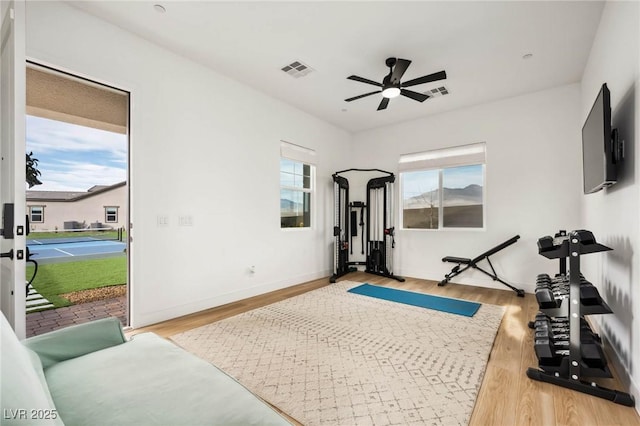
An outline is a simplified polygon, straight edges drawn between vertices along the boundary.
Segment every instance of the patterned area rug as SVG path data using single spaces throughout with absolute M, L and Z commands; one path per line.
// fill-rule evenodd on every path
M 474 317 L 464 317 L 350 293 L 346 291 L 362 283 L 343 281 L 301 295 L 173 336 L 172 340 L 187 350 L 212 363 L 234 377 L 247 388 L 305 425 L 335 424 L 344 425 L 397 425 L 468 424 L 495 337 L 504 312 L 504 307 L 483 304 Z

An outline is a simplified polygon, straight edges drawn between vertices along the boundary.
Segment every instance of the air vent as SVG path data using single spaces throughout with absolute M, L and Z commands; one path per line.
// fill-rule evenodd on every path
M 310 73 L 313 69 L 300 61 L 295 61 L 281 68 L 282 71 L 286 73 L 295 78 L 299 78 L 304 76 Z
M 429 97 L 434 97 L 443 96 L 449 94 L 449 90 L 445 86 L 441 86 L 436 88 L 424 92 L 424 94 L 431 96 Z

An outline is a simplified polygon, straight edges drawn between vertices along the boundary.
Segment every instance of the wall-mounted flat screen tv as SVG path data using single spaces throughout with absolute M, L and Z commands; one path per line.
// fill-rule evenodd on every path
M 616 151 L 617 147 L 616 132 L 611 129 L 611 120 L 610 93 L 605 82 L 601 88 L 582 128 L 583 160 L 583 171 L 584 193 L 588 194 L 593 193 L 616 183 L 617 178 Z

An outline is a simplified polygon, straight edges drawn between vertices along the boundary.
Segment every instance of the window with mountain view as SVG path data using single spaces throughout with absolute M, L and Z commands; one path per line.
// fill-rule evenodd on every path
M 483 228 L 483 175 L 484 177 L 483 165 L 469 165 L 471 166 L 456 167 L 443 169 L 442 176 L 442 201 L 443 227 L 468 228 Z
M 439 225 L 440 195 L 439 197 L 440 177 L 439 170 L 427 170 L 404 173 L 401 175 L 403 199 L 403 228 L 434 229 L 438 229 Z
M 280 164 L 280 196 L 281 228 L 290 228 L 311 227 L 311 201 L 312 189 L 313 167 L 312 165 L 284 158 L 282 158 Z
M 420 153 L 402 155 L 400 162 L 400 174 L 402 198 L 402 228 L 407 229 L 479 228 L 484 228 L 484 159 L 485 147 L 482 143 L 460 147 L 448 148 Z

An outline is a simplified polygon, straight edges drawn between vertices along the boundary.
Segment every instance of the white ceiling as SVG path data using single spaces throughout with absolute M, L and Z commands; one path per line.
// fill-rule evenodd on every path
M 601 15 L 604 3 L 591 1 L 421 2 L 344 2 L 336 1 L 314 2 L 246 2 L 155 1 L 105 1 L 71 2 L 74 6 L 113 23 L 118 26 L 337 126 L 353 132 L 374 128 L 420 117 L 580 81 Z M 379 82 L 389 72 L 384 62 L 388 56 L 413 60 L 402 81 L 446 69 L 448 77 L 443 83 L 450 93 L 421 103 L 402 97 L 392 99 L 387 110 L 376 111 L 382 95 L 375 95 L 348 103 L 344 99 L 376 90 L 373 86 L 345 79 L 352 73 Z M 302 78 L 292 78 L 280 69 L 297 59 L 315 70 Z M 443 84 L 439 82 L 415 86 L 411 90 L 423 92 Z M 156 2 L 166 7 L 166 13 L 158 13 L 153 6 Z M 534 55 L 528 59 L 522 59 L 527 52 Z

